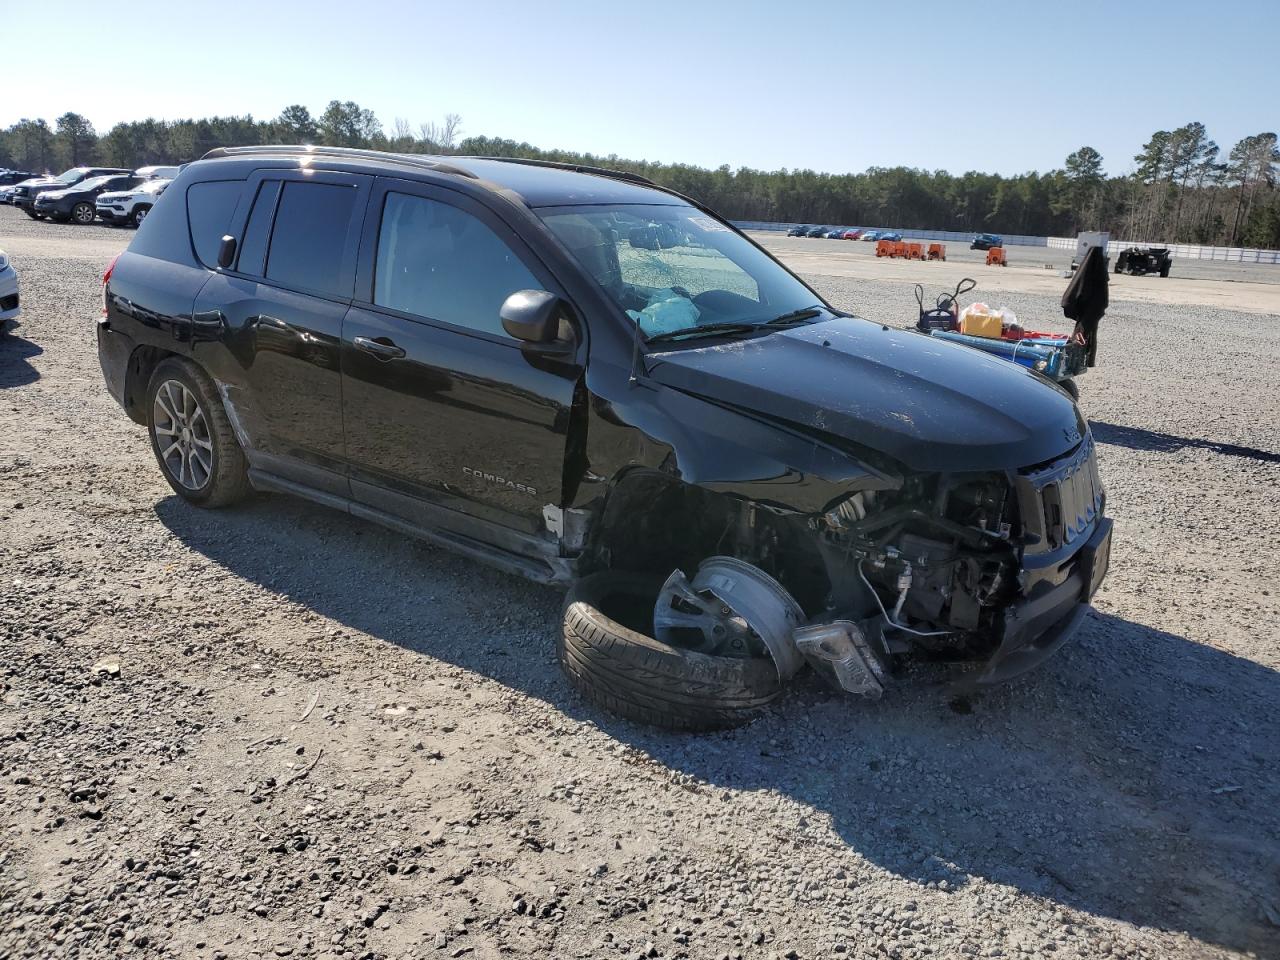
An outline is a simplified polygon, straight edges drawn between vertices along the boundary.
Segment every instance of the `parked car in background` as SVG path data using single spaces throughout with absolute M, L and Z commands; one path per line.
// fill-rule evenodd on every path
M 33 209 L 37 215 L 46 216 L 57 222 L 71 221 L 83 225 L 92 224 L 96 217 L 96 200 L 103 192 L 129 189 L 144 181 L 133 173 L 90 178 L 68 188 L 42 191 L 35 198 Z
M 177 176 L 183 165 L 152 165 L 139 168 L 132 172 L 137 176 L 144 179 L 162 179 L 171 180 Z
M 879 239 L 880 233 L 874 230 L 864 230 L 861 235 L 860 240 L 865 241 L 873 241 Z
M 0 186 L 10 186 L 31 179 L 39 178 L 39 174 L 27 171 L 20 171 L 8 169 L 4 169 L 0 171 Z
M 118 225 L 128 224 L 136 227 L 143 221 L 156 201 L 171 181 L 171 179 L 150 179 L 142 182 L 132 189 L 103 192 L 96 198 L 96 216 L 109 224 Z
M 902 240 L 902 234 L 894 231 L 886 231 L 879 233 L 876 239 L 881 240 L 897 242 Z
M 992 248 L 998 248 L 1003 246 L 1003 241 L 1001 236 L 987 233 L 983 233 L 975 236 L 971 244 L 970 249 L 983 250 L 988 250 Z
M 862 232 L 860 229 L 851 229 L 845 231 L 842 235 L 842 239 L 849 240 L 858 240 Z
M 0 328 L 6 322 L 17 317 L 19 313 L 19 290 L 17 273 L 5 252 L 0 251 Z
M 818 238 L 825 237 L 828 232 L 829 232 L 830 228 L 823 226 L 819 226 L 811 229 L 806 235 L 811 238 Z
M 807 235 L 811 227 L 807 225 L 799 225 L 791 227 L 787 232 L 787 236 L 792 237 L 803 237 Z
M 825 238 L 832 239 L 842 239 L 846 228 L 840 227 L 829 230 L 825 235 Z
M 34 208 L 36 196 L 45 191 L 69 188 L 91 178 L 113 175 L 130 175 L 132 171 L 120 168 L 96 167 L 76 167 L 68 170 L 57 177 L 47 177 L 31 179 L 15 185 L 12 202 L 34 219 L 40 219 L 43 215 L 36 212 Z

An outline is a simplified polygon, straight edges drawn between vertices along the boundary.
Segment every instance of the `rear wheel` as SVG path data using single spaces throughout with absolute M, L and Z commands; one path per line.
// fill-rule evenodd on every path
M 212 381 L 202 369 L 188 359 L 172 358 L 160 362 L 148 385 L 148 427 L 155 455 L 165 477 L 175 492 L 189 502 L 207 508 L 223 507 L 242 499 L 249 493 L 246 461 Z

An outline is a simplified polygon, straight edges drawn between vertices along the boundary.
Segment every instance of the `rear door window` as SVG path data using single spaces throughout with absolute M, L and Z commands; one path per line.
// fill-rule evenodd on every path
M 359 191 L 354 186 L 300 181 L 285 181 L 272 228 L 264 276 L 270 281 L 324 297 L 341 298 L 350 295 L 349 271 L 344 260 Z
M 270 232 L 282 183 L 278 180 L 266 180 L 261 183 L 246 227 L 237 266 L 239 272 L 258 276 L 262 275 Z
M 187 191 L 187 206 L 191 238 L 198 258 L 207 268 L 216 269 L 218 251 L 221 239 L 226 233 L 244 184 L 243 180 L 208 181 L 192 184 Z

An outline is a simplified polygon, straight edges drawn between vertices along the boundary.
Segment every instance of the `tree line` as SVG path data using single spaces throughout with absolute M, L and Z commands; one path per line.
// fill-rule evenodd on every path
M 315 143 L 412 153 L 508 156 L 605 166 L 636 173 L 699 200 L 732 219 L 1041 235 L 1072 235 L 1079 230 L 1107 230 L 1120 239 L 1280 248 L 1280 151 L 1274 131 L 1246 137 L 1224 154 L 1199 121 L 1169 131 L 1157 131 L 1134 158 L 1129 174 L 1108 176 L 1099 152 L 1086 145 L 1068 156 L 1061 169 L 1008 176 L 975 172 L 957 174 L 904 167 L 874 167 L 858 174 L 829 174 L 806 169 L 770 171 L 658 163 L 536 147 L 527 143 L 483 136 L 463 137 L 459 115 L 415 126 L 398 117 L 388 132 L 372 111 L 350 101 L 331 101 L 317 117 L 304 105 L 289 105 L 272 121 L 236 116 L 166 121 L 151 119 L 120 123 L 100 135 L 83 115 L 68 111 L 51 126 L 43 119 L 23 119 L 0 132 L 0 166 L 45 173 L 90 162 L 125 167 L 191 161 L 218 146 L 284 143 Z

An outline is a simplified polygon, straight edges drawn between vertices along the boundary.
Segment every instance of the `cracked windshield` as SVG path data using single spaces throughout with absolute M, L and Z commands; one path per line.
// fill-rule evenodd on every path
M 814 294 L 744 238 L 701 211 L 689 206 L 599 205 L 540 209 L 541 218 L 648 338 L 692 332 L 713 325 L 760 325 L 808 308 L 822 309 Z

